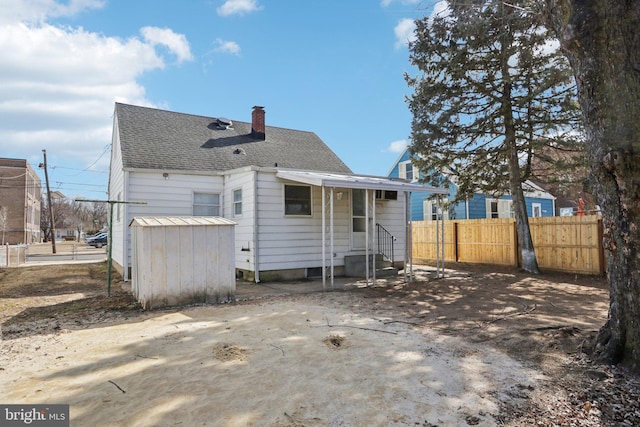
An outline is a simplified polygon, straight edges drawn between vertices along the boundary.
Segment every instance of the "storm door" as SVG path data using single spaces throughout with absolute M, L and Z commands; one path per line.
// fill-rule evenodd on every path
M 361 250 L 365 249 L 366 239 L 366 201 L 365 190 L 361 189 L 352 189 L 352 220 L 351 239 L 352 249 L 357 250 Z

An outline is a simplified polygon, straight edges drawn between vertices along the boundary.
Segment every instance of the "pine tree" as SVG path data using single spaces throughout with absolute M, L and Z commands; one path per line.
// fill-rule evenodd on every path
M 416 40 L 409 45 L 411 62 L 420 72 L 415 76 L 405 75 L 408 85 L 414 92 L 407 100 L 413 116 L 411 154 L 425 182 L 440 186 L 447 178 L 457 184 L 456 202 L 472 197 L 475 192 L 497 196 L 511 194 L 518 237 L 522 253 L 522 268 L 528 272 L 539 273 L 530 232 L 522 183 L 531 177 L 531 165 L 534 156 L 545 148 L 568 150 L 580 149 L 579 128 L 580 119 L 573 80 L 567 60 L 554 45 L 555 40 L 542 23 L 542 14 L 533 12 L 534 0 L 518 0 L 507 3 L 495 0 L 473 1 L 448 0 L 446 9 L 439 14 L 416 21 Z

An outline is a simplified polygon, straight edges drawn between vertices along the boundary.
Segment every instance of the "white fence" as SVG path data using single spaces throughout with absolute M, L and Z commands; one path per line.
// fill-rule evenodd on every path
M 27 245 L 7 245 L 0 246 L 0 267 L 15 267 L 21 264 L 24 264 L 26 260 Z

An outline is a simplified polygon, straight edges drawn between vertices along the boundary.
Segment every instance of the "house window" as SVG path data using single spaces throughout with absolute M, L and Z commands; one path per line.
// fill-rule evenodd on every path
M 242 214 L 242 189 L 238 189 L 233 191 L 233 212 L 234 216 L 238 216 Z
M 285 185 L 285 215 L 311 215 L 311 187 L 307 186 L 289 185 Z
M 220 212 L 220 195 L 216 193 L 194 193 L 193 206 L 193 216 L 219 216 Z
M 513 204 L 512 200 L 486 199 L 486 218 L 509 218 L 514 217 Z
M 439 214 L 443 212 L 445 221 L 449 219 L 449 210 L 445 208 L 441 210 L 438 209 L 438 205 L 436 200 L 428 199 L 423 200 L 423 210 L 424 220 L 428 221 L 440 219 Z M 447 203 L 448 199 L 442 199 L 443 205 Z
M 407 161 L 399 163 L 399 177 L 403 179 L 406 179 L 412 181 L 416 181 L 417 179 L 417 175 L 415 172 L 413 164 L 409 161 Z
M 532 203 L 532 217 L 541 217 L 542 215 L 542 207 L 541 203 Z

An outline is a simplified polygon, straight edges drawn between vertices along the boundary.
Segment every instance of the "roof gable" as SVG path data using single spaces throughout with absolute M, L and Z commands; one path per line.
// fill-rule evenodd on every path
M 269 126 L 265 127 L 266 140 L 257 139 L 251 136 L 251 123 L 234 121 L 231 127 L 218 126 L 217 118 L 192 115 L 124 104 L 116 103 L 115 111 L 122 155 L 123 167 L 127 169 L 158 169 L 196 171 L 224 171 L 247 166 L 292 168 L 297 169 L 346 173 L 352 173 L 348 167 L 315 133 Z

